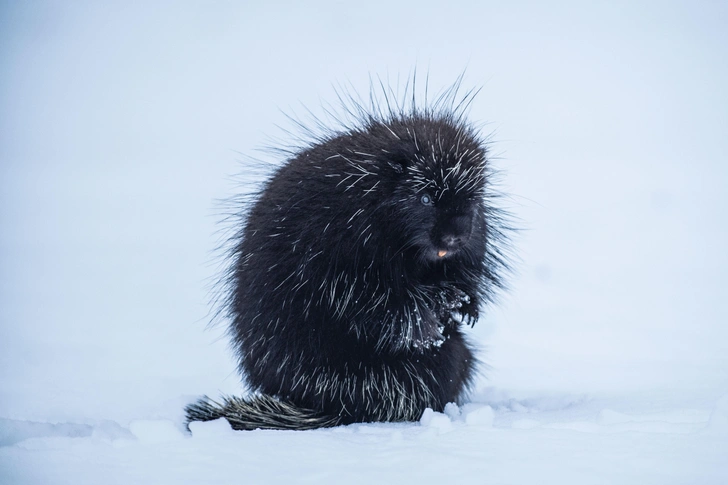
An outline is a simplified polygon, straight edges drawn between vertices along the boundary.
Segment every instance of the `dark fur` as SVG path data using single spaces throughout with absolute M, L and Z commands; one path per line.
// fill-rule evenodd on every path
M 480 305 L 489 301 L 501 283 L 499 275 L 506 265 L 502 254 L 502 213 L 494 207 L 486 143 L 463 115 L 472 93 L 458 99 L 457 84 L 429 106 L 391 106 L 385 90 L 385 102 L 374 99 L 369 110 L 350 98 L 347 111 L 358 119 L 341 130 L 328 132 L 294 154 L 272 175 L 250 210 L 232 251 L 226 310 L 240 371 L 256 395 L 248 399 L 226 398 L 222 404 L 205 399 L 187 407 L 188 421 L 226 418 L 235 429 L 306 429 L 358 422 L 418 420 L 427 407 L 441 412 L 446 404 L 461 399 L 472 382 L 476 360 L 462 333 L 463 323 L 475 323 Z

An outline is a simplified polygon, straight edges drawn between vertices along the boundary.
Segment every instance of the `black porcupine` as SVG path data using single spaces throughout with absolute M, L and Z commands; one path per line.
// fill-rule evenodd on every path
M 441 412 L 446 404 L 463 398 L 473 378 L 476 360 L 460 328 L 477 320 L 480 303 L 490 302 L 505 269 L 503 212 L 494 206 L 487 144 L 465 114 L 474 93 L 458 96 L 460 80 L 432 103 L 420 106 L 406 95 L 406 103 L 391 102 L 391 92 L 383 88 L 384 102 L 373 94 L 370 108 L 351 98 L 344 105 L 357 121 L 326 133 L 293 153 L 265 184 L 234 241 L 227 283 L 226 315 L 232 320 L 229 329 L 241 372 L 254 393 L 250 398 L 224 397 L 220 403 L 204 398 L 186 408 L 188 421 L 226 418 L 235 429 L 309 429 L 357 422 L 418 420 L 427 407 Z

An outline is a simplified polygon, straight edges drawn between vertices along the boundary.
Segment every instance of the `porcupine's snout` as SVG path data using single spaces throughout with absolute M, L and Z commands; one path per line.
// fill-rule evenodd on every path
M 438 224 L 433 240 L 437 249 L 437 255 L 441 258 L 445 256 L 456 252 L 465 246 L 468 242 L 472 232 L 473 218 L 472 214 L 454 214 L 447 217 Z

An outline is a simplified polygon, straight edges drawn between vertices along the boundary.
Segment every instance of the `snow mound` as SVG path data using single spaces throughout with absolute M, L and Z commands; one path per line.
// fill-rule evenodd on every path
M 174 441 L 183 439 L 184 435 L 171 420 L 135 420 L 130 425 L 131 432 L 141 443 L 148 444 L 154 444 Z M 222 421 L 227 422 L 223 419 Z
M 235 433 L 228 421 L 222 418 L 216 420 L 204 422 L 197 421 L 189 423 L 189 428 L 194 438 L 215 439 L 227 436 L 231 436 Z
M 452 427 L 452 422 L 449 416 L 445 414 L 433 411 L 431 408 L 427 408 L 424 412 L 420 420 L 420 424 L 425 427 L 436 430 L 440 432 L 444 432 L 449 431 Z
M 488 405 L 485 405 L 472 403 L 463 406 L 462 413 L 466 424 L 470 426 L 492 427 L 494 422 L 495 414 L 492 408 Z

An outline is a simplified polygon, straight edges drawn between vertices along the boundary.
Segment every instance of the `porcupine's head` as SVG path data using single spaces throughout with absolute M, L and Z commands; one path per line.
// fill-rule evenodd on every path
M 457 256 L 459 252 L 471 249 L 479 232 L 484 229 L 483 205 L 486 180 L 486 155 L 485 146 L 467 126 L 455 123 L 453 119 L 430 119 L 413 117 L 409 119 L 411 138 L 409 150 L 400 160 L 404 176 L 398 190 L 399 199 L 406 205 L 406 216 L 401 219 L 421 257 L 431 261 Z
M 372 124 L 368 128 L 369 134 L 380 141 L 388 139 L 387 148 L 378 156 L 387 166 L 392 184 L 387 191 L 388 220 L 384 221 L 391 238 L 397 233 L 400 244 L 413 254 L 417 261 L 431 263 L 458 258 L 468 258 L 475 261 L 483 259 L 485 250 L 487 165 L 486 160 L 486 146 L 471 126 L 460 117 L 448 112 L 413 112 Z

